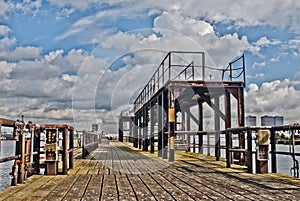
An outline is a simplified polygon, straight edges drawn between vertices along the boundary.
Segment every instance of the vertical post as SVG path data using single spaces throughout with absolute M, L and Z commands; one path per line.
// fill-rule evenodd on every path
M 155 102 L 153 102 L 151 103 L 150 112 L 150 119 L 151 117 L 150 124 L 150 153 L 154 153 L 154 123 L 155 125 L 154 118 L 154 112 Z
M 148 127 L 148 116 L 147 118 L 148 114 L 147 116 L 148 110 L 148 106 L 145 106 L 143 110 L 143 151 L 148 151 L 148 131 L 147 133 Z
M 169 52 L 169 80 L 171 80 L 171 52 Z
M 169 161 L 172 162 L 175 160 L 175 149 L 174 145 L 175 137 L 175 129 L 176 117 L 175 108 L 171 106 L 169 109 L 169 124 L 168 128 L 169 138 Z M 171 98 L 170 96 L 169 98 Z
M 86 135 L 87 135 L 86 131 L 83 131 L 82 138 L 82 158 L 83 160 L 86 156 L 87 151 L 86 148 Z
M 133 143 L 133 119 L 134 118 L 130 117 L 129 122 L 129 142 L 132 143 Z
M 276 152 L 276 134 L 274 129 L 271 129 L 271 135 L 270 139 L 271 143 L 271 165 L 272 173 L 277 173 L 277 167 Z
M 162 106 L 162 95 L 159 95 L 158 97 L 157 112 L 158 126 L 157 130 L 158 128 L 158 157 L 162 157 L 162 150 L 163 144 L 162 146 L 163 130 L 163 116 L 162 111 L 163 113 Z
M 121 116 L 119 118 L 119 127 L 118 132 L 119 130 L 119 135 L 118 138 L 119 136 L 119 141 L 122 142 L 123 142 L 123 122 L 122 113 Z
M 246 78 L 245 65 L 245 57 L 243 52 L 242 56 L 243 62 L 243 70 L 244 84 L 244 88 L 246 85 Z
M 19 165 L 18 178 L 18 183 L 24 183 L 25 167 L 25 135 L 24 130 L 25 124 L 22 120 L 21 132 L 20 130 L 19 141 L 20 141 L 19 144 L 19 151 L 21 155 L 21 161 Z
M 252 131 L 249 129 L 247 129 L 247 172 L 249 173 L 253 173 L 253 165 L 252 150 Z
M 203 131 L 203 103 L 202 103 L 198 101 L 198 131 Z M 198 134 L 198 153 L 199 153 L 203 154 L 203 134 Z
M 196 145 L 195 138 L 195 134 L 193 134 L 193 153 L 195 153 Z
M 231 103 L 230 94 L 226 89 L 225 96 L 225 118 L 226 116 L 225 123 L 225 129 L 230 128 L 231 128 Z M 228 132 L 226 132 L 226 163 L 227 168 L 230 168 L 231 166 L 231 154 L 230 149 L 232 148 L 231 145 L 232 137 L 231 139 L 231 134 Z
M 202 56 L 202 80 L 205 81 L 205 54 L 203 51 Z
M 70 132 L 70 138 L 69 145 L 70 143 L 69 147 L 71 151 L 69 153 L 69 168 L 72 169 L 74 168 L 74 160 L 73 162 L 74 158 L 73 160 L 74 152 L 74 129 L 71 129 Z
M 215 127 L 215 131 L 217 131 L 215 135 L 215 153 L 216 161 L 219 161 L 220 159 L 220 132 L 219 134 L 220 128 L 220 118 L 216 111 L 214 113 L 214 118 L 215 124 L 214 122 Z M 215 97 L 215 104 L 217 108 L 218 110 L 220 106 L 220 104 L 219 97 Z
M 140 113 L 139 114 L 139 119 L 138 134 L 138 148 L 141 149 L 142 147 L 141 143 L 142 141 L 142 132 L 141 134 L 142 130 L 142 122 L 141 117 L 142 117 Z
M 67 174 L 68 166 L 68 128 L 64 128 L 63 131 L 63 151 L 62 156 L 63 168 L 62 172 L 63 170 L 63 174 Z
M 245 117 L 244 100 L 244 89 L 243 87 L 239 87 L 238 90 L 238 102 L 237 100 L 238 106 L 238 126 L 240 127 L 244 127 L 245 125 Z M 239 148 L 245 149 L 245 133 L 240 133 L 239 136 Z M 242 159 L 243 160 L 242 154 L 244 154 L 245 153 L 241 153 L 239 158 L 241 163 Z
M 133 138 L 133 146 L 136 148 L 138 148 L 138 118 L 137 114 L 135 114 L 134 119 L 133 132 L 134 130 L 133 135 L 134 135 Z
M 231 133 L 226 130 L 226 167 L 229 168 L 231 167 L 231 155 L 230 151 L 231 147 Z
M 165 132 L 168 131 L 168 123 L 169 115 L 168 108 L 169 110 L 168 101 L 168 90 L 167 90 L 163 92 L 163 114 L 167 116 L 165 117 L 167 118 L 163 117 L 163 122 L 162 139 L 162 155 L 163 159 L 167 159 L 168 157 L 167 149 L 166 147 L 168 143 L 168 134 Z M 166 118 L 166 123 L 165 121 Z
M 186 126 L 187 132 L 188 130 L 187 137 L 187 147 L 188 147 L 186 151 L 189 152 L 190 152 L 190 135 L 189 131 L 191 130 L 191 119 L 190 108 L 188 108 L 187 111 Z
M 33 160 L 35 172 L 37 174 L 41 173 L 40 172 L 40 167 L 39 169 L 40 163 L 40 129 L 35 127 L 34 130 L 34 141 L 33 139 L 34 147 L 34 151 L 39 153 L 33 156 Z

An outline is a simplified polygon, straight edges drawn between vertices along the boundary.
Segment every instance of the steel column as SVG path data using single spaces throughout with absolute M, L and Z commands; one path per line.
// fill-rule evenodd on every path
M 150 153 L 154 153 L 154 124 L 155 126 L 154 117 L 154 112 L 155 102 L 152 102 L 150 109 Z
M 198 120 L 199 118 L 198 125 L 198 131 L 203 131 L 203 103 L 199 102 L 198 103 Z M 203 136 L 202 134 L 198 134 L 198 153 L 204 154 L 203 153 Z
M 162 141 L 163 135 L 163 117 L 162 100 L 162 95 L 160 95 L 156 98 L 158 99 L 157 110 L 158 126 L 158 153 L 158 157 L 162 157 L 162 150 L 163 146 L 162 143 L 163 139 Z
M 220 133 L 216 133 L 215 136 L 215 156 L 217 161 L 221 160 L 220 159 Z M 220 131 L 220 118 L 217 112 L 214 109 L 214 119 L 215 131 Z M 214 103 L 218 110 L 219 110 L 220 104 L 219 96 L 214 98 L 215 102 Z
M 272 173 L 277 173 L 277 166 L 276 151 L 276 134 L 274 129 L 271 129 L 271 134 L 270 138 L 271 146 L 271 167 Z

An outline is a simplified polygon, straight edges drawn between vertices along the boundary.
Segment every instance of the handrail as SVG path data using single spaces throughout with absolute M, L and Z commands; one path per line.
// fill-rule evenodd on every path
M 222 81 L 224 81 L 225 75 L 229 70 L 229 80 L 231 81 L 240 77 L 243 75 L 243 82 L 245 87 L 245 67 L 244 54 L 238 58 L 229 63 L 229 64 L 225 69 L 211 67 L 205 65 L 205 52 L 177 51 L 169 51 L 163 59 L 156 70 L 138 96 L 134 102 L 134 112 L 136 112 L 146 103 L 151 99 L 153 95 L 163 88 L 168 81 L 177 80 L 194 80 L 202 77 L 202 81 L 205 81 L 205 73 L 206 69 L 218 71 L 222 72 Z M 193 59 L 188 64 L 181 64 L 188 62 L 186 58 L 181 54 L 188 54 L 195 57 L 198 63 Z M 242 67 L 234 68 L 233 65 L 240 60 L 242 58 Z M 232 74 L 236 71 L 241 71 L 236 77 Z M 191 76 L 187 76 L 189 68 L 192 71 L 190 75 Z M 195 68 L 201 68 L 202 70 L 196 72 Z M 179 58 L 181 62 L 176 61 L 177 58 Z M 183 78 L 181 78 L 181 74 L 185 74 Z M 175 54 L 175 60 L 173 55 L 173 54 Z
M 21 155 L 15 155 L 17 156 L 13 156 L 5 157 L 0 159 L 0 163 L 7 162 L 13 160 L 20 159 L 21 157 Z M 37 152 L 33 152 L 33 155 L 37 155 L 39 153 Z M 30 153 L 26 153 L 28 154 L 25 154 L 25 157 L 30 155 Z

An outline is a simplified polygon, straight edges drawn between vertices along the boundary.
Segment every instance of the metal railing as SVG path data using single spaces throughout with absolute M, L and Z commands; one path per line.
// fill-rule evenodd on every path
M 232 81 L 240 78 L 245 84 L 245 67 L 244 54 L 240 57 L 229 63 L 229 65 L 225 68 L 219 68 L 206 66 L 205 61 L 205 52 L 174 51 L 170 51 L 164 58 L 148 82 L 142 90 L 134 102 L 134 111 L 136 112 L 146 103 L 161 89 L 170 81 L 182 81 L 195 80 L 206 81 L 206 71 L 208 70 L 218 72 L 220 72 L 222 77 L 222 81 L 226 80 L 226 75 L 229 73 L 228 81 Z M 242 66 L 235 67 L 236 65 L 240 65 L 240 61 Z M 210 73 L 210 80 L 212 76 Z

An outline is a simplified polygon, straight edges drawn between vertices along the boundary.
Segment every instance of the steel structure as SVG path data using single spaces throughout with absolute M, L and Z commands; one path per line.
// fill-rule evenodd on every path
M 244 126 L 244 97 L 245 75 L 245 68 L 244 55 L 230 63 L 226 68 L 222 69 L 205 66 L 205 52 L 192 52 L 172 51 L 167 54 L 149 81 L 135 100 L 134 104 L 133 133 L 133 145 L 145 151 L 150 147 L 150 152 L 154 153 L 155 142 L 157 141 L 158 157 L 168 158 L 169 161 L 174 161 L 175 141 L 180 138 L 184 138 L 185 146 L 190 150 L 190 136 L 198 135 L 199 139 L 198 145 L 194 145 L 194 152 L 196 146 L 201 153 L 203 146 L 203 135 L 191 131 L 191 121 L 193 121 L 198 125 L 196 131 L 204 131 L 204 127 L 203 123 L 204 119 L 204 105 L 206 105 L 214 112 L 214 130 L 217 131 L 231 127 L 231 122 L 233 110 L 236 110 L 239 128 Z M 215 155 L 218 161 L 220 157 L 220 137 L 219 132 L 215 132 Z M 197 116 L 190 111 L 192 107 L 197 107 Z M 233 103 L 232 98 L 235 98 L 236 107 L 232 107 Z M 234 66 L 238 61 L 242 64 L 236 68 Z M 244 143 L 242 140 L 239 145 L 244 148 Z M 220 79 L 214 79 L 213 78 L 219 74 Z M 225 126 L 221 129 L 221 120 Z M 224 105 L 224 109 L 220 108 L 221 104 Z

